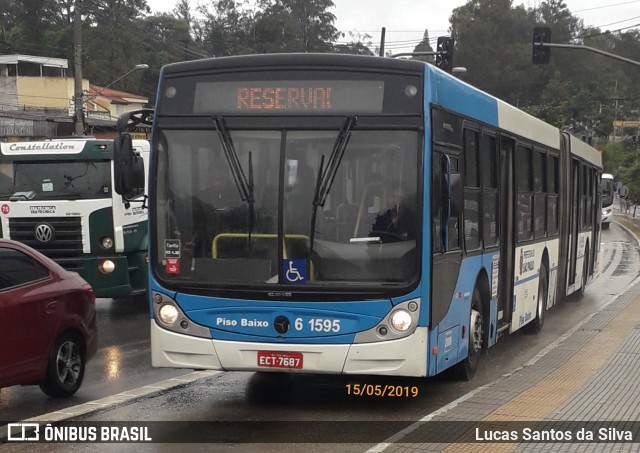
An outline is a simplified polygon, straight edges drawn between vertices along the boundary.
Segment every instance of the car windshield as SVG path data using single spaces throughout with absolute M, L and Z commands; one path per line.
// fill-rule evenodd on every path
M 416 281 L 418 269 L 417 245 L 421 230 L 418 190 L 418 133 L 410 130 L 350 130 L 354 122 L 346 121 L 340 130 L 229 130 L 227 140 L 215 130 L 160 130 L 157 169 L 155 270 L 162 279 L 176 282 L 197 282 L 204 285 L 236 284 L 240 282 L 259 285 L 296 284 L 315 285 L 406 286 Z
M 0 199 L 20 200 L 90 199 L 107 198 L 111 196 L 110 161 L 15 161 L 0 163 Z

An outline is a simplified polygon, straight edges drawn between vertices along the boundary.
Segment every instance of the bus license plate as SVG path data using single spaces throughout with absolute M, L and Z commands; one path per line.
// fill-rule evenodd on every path
M 260 367 L 285 368 L 292 369 L 302 369 L 303 365 L 303 354 L 298 352 L 288 352 L 266 351 L 258 351 L 257 356 L 257 365 Z

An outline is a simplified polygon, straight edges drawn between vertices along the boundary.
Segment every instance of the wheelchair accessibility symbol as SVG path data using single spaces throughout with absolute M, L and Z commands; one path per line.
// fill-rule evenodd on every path
M 291 260 L 284 260 L 283 265 L 284 269 L 283 270 L 285 282 L 289 284 L 301 284 L 306 282 L 307 278 L 307 265 L 306 260 L 302 259 L 293 259 Z

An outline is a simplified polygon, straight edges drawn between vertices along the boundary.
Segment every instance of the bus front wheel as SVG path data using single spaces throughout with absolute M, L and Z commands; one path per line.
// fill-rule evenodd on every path
M 480 359 L 480 355 L 483 343 L 483 336 L 484 322 L 482 314 L 482 300 L 480 292 L 476 287 L 473 294 L 470 317 L 470 322 L 468 332 L 468 355 L 462 362 L 458 363 L 457 368 L 458 375 L 465 380 L 469 380 L 473 378 L 477 370 Z

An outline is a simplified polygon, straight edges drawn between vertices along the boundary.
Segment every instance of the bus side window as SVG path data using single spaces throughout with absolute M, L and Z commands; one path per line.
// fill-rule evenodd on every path
M 521 144 L 517 144 L 515 158 L 516 166 L 517 202 L 516 220 L 517 222 L 517 237 L 519 243 L 533 239 L 533 192 L 532 169 L 532 149 Z
M 461 184 L 459 172 L 459 157 L 449 156 L 450 164 L 450 171 L 452 175 L 457 175 L 457 178 L 452 178 L 451 185 L 449 183 L 447 175 L 445 175 L 443 179 L 451 190 L 451 202 L 452 208 L 449 217 L 448 224 L 446 225 L 447 231 L 447 251 L 460 249 L 461 245 L 460 236 L 460 211 L 459 207 L 462 206 L 462 191 L 460 186 L 454 188 L 454 180 Z M 458 209 L 457 209 L 453 206 L 458 206 Z
M 481 193 L 479 171 L 479 136 L 478 132 L 470 129 L 464 129 L 464 136 L 464 229 L 465 247 L 468 252 L 478 250 L 481 246 L 481 230 L 482 224 L 480 218 L 481 209 L 480 204 Z
M 459 225 L 460 220 L 459 213 L 449 207 L 449 189 L 448 172 L 459 177 L 459 167 L 458 158 L 444 153 L 437 152 L 433 154 L 432 169 L 432 198 L 431 202 L 432 208 L 432 251 L 435 253 L 442 253 L 448 251 L 455 250 L 460 248 Z M 460 199 L 454 200 L 459 207 L 462 203 L 461 190 L 453 190 L 452 196 Z
M 547 158 L 547 187 L 548 191 L 547 206 L 547 214 L 546 218 L 547 222 L 546 229 L 548 236 L 553 236 L 557 234 L 558 230 L 558 190 L 559 186 L 558 179 L 558 157 L 549 154 Z
M 480 148 L 480 163 L 482 190 L 482 201 L 483 241 L 485 249 L 492 247 L 497 246 L 499 237 L 498 218 L 499 201 L 498 200 L 498 153 L 495 136 L 483 133 L 481 137 Z

